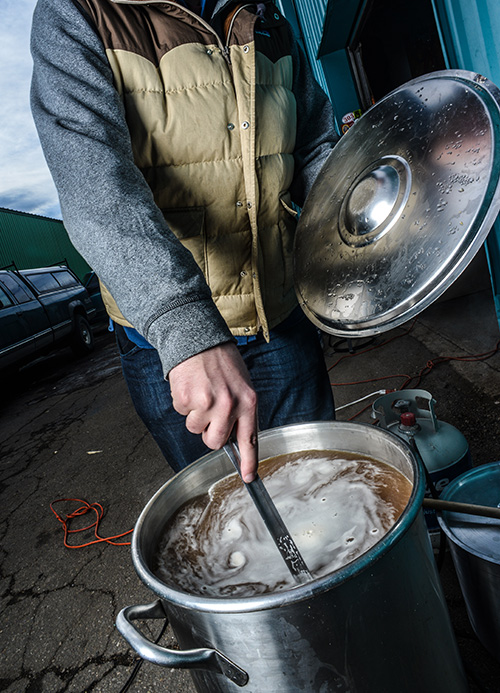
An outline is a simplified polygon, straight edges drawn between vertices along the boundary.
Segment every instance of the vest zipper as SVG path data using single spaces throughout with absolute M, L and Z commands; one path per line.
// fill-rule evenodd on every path
M 226 44 L 223 49 L 223 54 L 228 63 L 231 64 L 229 44 L 230 35 L 231 35 L 236 18 L 240 12 L 246 8 L 251 6 L 250 4 L 246 4 L 240 6 L 233 15 L 230 23 L 226 37 Z

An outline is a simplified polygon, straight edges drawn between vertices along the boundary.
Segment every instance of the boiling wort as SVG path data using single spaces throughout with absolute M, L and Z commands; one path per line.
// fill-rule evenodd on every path
M 380 540 L 394 524 L 405 508 L 411 493 L 411 484 L 401 472 L 380 461 L 344 452 L 314 450 L 283 455 L 259 462 L 259 473 L 276 505 L 313 576 L 322 577 L 354 560 Z M 159 546 L 156 573 L 162 581 L 176 589 L 193 594 L 215 597 L 246 597 L 293 588 L 295 584 L 238 475 L 231 474 L 211 486 L 207 493 L 188 502 L 174 515 Z

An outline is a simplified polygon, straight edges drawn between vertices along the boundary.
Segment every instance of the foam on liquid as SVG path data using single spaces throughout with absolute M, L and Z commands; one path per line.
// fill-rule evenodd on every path
M 309 451 L 278 456 L 259 463 L 259 474 L 313 576 L 320 577 L 332 572 L 352 561 L 380 540 L 394 524 L 406 506 L 411 493 L 411 484 L 403 474 L 383 462 L 343 452 L 327 451 Z M 245 597 L 292 588 L 295 583 L 239 477 L 234 473 L 215 483 L 206 494 L 187 503 L 174 515 L 160 544 L 157 557 L 157 575 L 166 584 L 189 593 L 215 597 Z

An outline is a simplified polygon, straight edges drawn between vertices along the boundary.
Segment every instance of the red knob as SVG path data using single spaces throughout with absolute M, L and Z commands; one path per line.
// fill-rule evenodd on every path
M 404 412 L 403 414 L 402 412 L 400 419 L 401 425 L 410 427 L 414 427 L 416 424 L 416 418 L 414 413 L 412 412 Z

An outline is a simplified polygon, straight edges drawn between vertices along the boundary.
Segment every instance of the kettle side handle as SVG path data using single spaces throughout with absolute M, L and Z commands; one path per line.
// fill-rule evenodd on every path
M 140 619 L 168 619 L 161 600 L 157 600 L 151 604 L 129 606 L 122 609 L 116 619 L 116 627 L 124 638 L 140 657 L 155 664 L 172 668 L 203 669 L 223 674 L 240 687 L 246 686 L 249 678 L 248 674 L 216 649 L 200 648 L 182 651 L 165 648 L 149 640 L 135 626 L 132 621 Z

